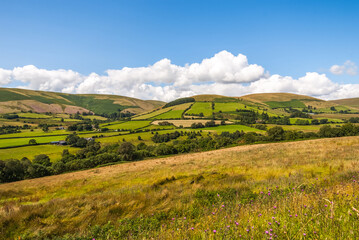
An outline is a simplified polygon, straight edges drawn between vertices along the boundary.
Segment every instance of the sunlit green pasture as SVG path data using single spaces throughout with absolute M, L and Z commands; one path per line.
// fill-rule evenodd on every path
M 5 138 L 24 137 L 36 137 L 41 136 L 56 135 L 71 134 L 65 130 L 56 130 L 45 132 L 43 130 L 39 129 L 34 129 L 33 131 L 27 130 L 21 130 L 21 132 L 19 133 L 6 134 L 2 134 L 0 135 L 0 139 Z
M 46 145 L 35 145 L 33 146 L 29 146 L 14 148 L 4 149 L 0 149 L 0 160 L 13 159 L 23 159 L 21 158 L 26 157 L 31 160 L 37 155 L 41 154 L 45 154 L 49 156 L 52 162 L 54 162 L 60 159 L 61 159 L 61 155 L 64 149 L 69 149 L 70 153 L 74 153 L 80 149 L 76 148 L 73 148 L 69 146 Z
M 84 119 L 88 119 L 95 120 L 93 119 L 99 120 L 103 120 L 103 121 L 108 119 L 106 118 L 101 116 L 91 115 L 86 115 L 88 116 L 83 116 Z
M 234 132 L 238 130 L 238 131 L 251 132 L 265 133 L 265 131 L 250 127 L 243 125 L 236 125 L 232 124 L 234 125 L 223 125 L 215 127 L 203 128 L 202 129 L 202 130 L 215 131 L 219 133 L 224 132 Z
M 297 119 L 298 120 L 308 121 L 310 125 L 312 120 L 313 119 L 305 118 L 290 118 L 290 124 L 296 124 L 297 123 Z
M 220 112 L 218 111 L 227 112 L 234 112 L 237 110 L 257 110 L 257 108 L 252 108 L 254 107 L 247 106 L 242 103 L 237 102 L 233 102 L 223 103 L 215 102 L 215 107 L 214 112 Z
M 21 146 L 29 144 L 29 140 L 31 139 L 35 139 L 37 143 L 49 143 L 53 141 L 65 140 L 66 138 L 66 136 L 45 136 L 47 137 L 42 137 L 24 138 L 4 139 L 0 139 L 0 147 L 8 147 Z M 16 151 L 16 149 L 13 149 L 13 151 Z M 46 147 L 45 145 L 44 147 Z
M 102 125 L 102 127 L 110 129 L 120 129 L 133 130 L 145 127 L 150 125 L 151 123 L 151 121 L 128 121 L 126 122 L 122 122 L 118 124 L 104 125 Z
M 162 119 L 177 119 L 182 118 L 182 113 L 183 115 L 184 110 L 171 110 L 171 111 L 161 114 L 152 118 L 153 119 L 157 120 Z
M 204 117 L 208 117 L 212 116 L 212 103 L 210 102 L 195 102 L 192 106 L 185 114 L 188 115 L 194 114 L 197 115 L 201 113 L 203 113 Z
M 63 120 L 65 121 L 63 122 L 80 122 L 83 120 L 77 119 L 64 118 Z M 60 122 L 62 119 L 62 118 L 54 117 L 56 118 L 52 118 L 52 120 Z
M 35 113 L 17 113 L 18 116 L 22 118 L 43 118 L 47 119 L 48 118 L 52 118 L 52 116 L 50 115 Z

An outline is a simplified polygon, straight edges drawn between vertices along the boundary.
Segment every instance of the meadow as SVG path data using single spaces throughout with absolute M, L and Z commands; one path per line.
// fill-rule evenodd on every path
M 172 110 L 167 112 L 154 117 L 151 119 L 178 119 L 182 118 L 182 113 L 183 115 L 184 110 Z
M 220 112 L 218 111 L 225 112 L 234 112 L 237 110 L 245 110 L 243 109 L 250 110 L 257 110 L 257 109 L 246 105 L 241 103 L 236 102 L 230 103 L 232 102 L 226 103 L 216 102 L 214 108 L 215 106 L 214 112 Z
M 323 139 L 294 142 L 249 145 L 198 153 L 127 163 L 72 173 L 0 185 L 0 239 L 43 239 L 47 237 L 59 239 L 231 239 L 358 239 L 359 215 L 358 186 L 359 174 L 359 140 L 356 136 L 343 138 Z
M 164 113 L 171 111 L 173 108 L 174 107 L 170 107 L 168 108 L 164 108 L 154 111 L 152 111 L 148 113 L 146 113 L 133 117 L 132 120 L 141 120 L 152 119 L 152 118 L 161 114 Z
M 220 133 L 223 132 L 233 132 L 237 131 L 252 132 L 265 133 L 265 131 L 254 128 L 248 126 L 242 125 L 236 125 L 232 124 L 234 125 L 224 125 L 213 127 L 205 128 L 201 129 L 207 131 L 212 131 Z
M 190 114 L 196 115 L 200 115 L 198 114 L 203 113 L 203 116 L 206 117 L 211 117 L 212 115 L 212 111 L 211 102 L 195 102 L 192 106 L 185 114 L 188 115 L 192 115 Z
M 25 157 L 26 157 L 31 160 L 36 156 L 41 154 L 45 154 L 49 156 L 51 160 L 51 161 L 55 162 L 61 159 L 61 155 L 64 149 L 68 149 L 71 153 L 76 153 L 79 149 L 68 146 L 46 145 L 46 147 L 42 145 L 36 145 L 34 146 L 28 146 L 15 148 L 1 149 L 0 148 L 1 160 L 10 159 L 21 159 Z
M 150 125 L 151 123 L 151 121 L 130 121 L 126 122 L 121 122 L 117 124 L 112 124 L 106 125 L 108 124 L 102 124 L 101 127 L 110 129 L 114 130 L 118 129 L 129 130 L 133 130 L 141 128 L 143 128 Z
M 42 137 L 24 138 L 20 138 L 4 139 L 0 139 L 0 148 L 6 147 L 10 147 L 27 145 L 29 144 L 29 140 L 31 139 L 35 139 L 35 141 L 39 144 L 45 143 L 49 143 L 53 141 L 57 141 L 64 140 L 66 139 L 66 135 L 62 135 L 58 136 L 46 136 Z

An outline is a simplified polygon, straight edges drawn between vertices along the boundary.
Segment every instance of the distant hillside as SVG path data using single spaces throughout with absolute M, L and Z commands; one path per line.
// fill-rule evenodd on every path
M 7 88 L 0 88 L 0 113 L 9 113 L 25 111 L 29 111 L 41 113 L 47 112 L 58 113 L 67 113 L 86 112 L 91 111 L 97 114 L 109 113 L 121 111 L 129 111 L 138 114 L 164 105 L 165 103 L 160 101 L 144 100 L 122 96 L 112 95 L 86 94 L 71 94 L 30 90 Z
M 327 102 L 323 100 L 308 96 L 289 93 L 263 93 L 259 94 L 253 94 L 242 96 L 241 99 L 248 101 L 266 105 L 272 108 L 278 108 L 291 107 L 296 108 L 305 107 L 309 105 L 314 107 L 321 108 L 331 107 L 333 104 Z
M 359 99 L 348 100 L 348 105 L 344 100 L 334 101 L 327 101 L 308 96 L 289 93 L 263 93 L 261 94 L 252 94 L 239 97 L 230 97 L 219 95 L 207 94 L 177 99 L 166 104 L 156 109 L 134 116 L 133 120 L 163 120 L 186 119 L 195 119 L 202 118 L 209 119 L 213 118 L 236 119 L 240 119 L 241 112 L 250 110 L 255 112 L 264 111 L 271 116 L 290 116 L 293 111 L 303 110 L 312 114 L 338 114 L 357 113 L 359 109 Z M 335 118 L 344 118 L 343 116 L 335 115 Z
M 359 98 L 351 98 L 347 99 L 342 99 L 329 101 L 334 103 L 336 104 L 343 105 L 344 105 L 354 108 L 358 109 L 359 111 Z

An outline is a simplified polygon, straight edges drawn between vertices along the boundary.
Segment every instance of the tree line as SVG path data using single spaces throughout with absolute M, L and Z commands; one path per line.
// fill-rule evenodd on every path
M 31 162 L 27 157 L 20 160 L 14 159 L 0 160 L 0 182 L 9 182 L 58 174 L 73 171 L 97 167 L 97 166 L 127 161 L 137 161 L 146 158 L 175 154 L 196 152 L 212 150 L 230 146 L 260 142 L 273 142 L 289 140 L 338 137 L 359 135 L 359 126 L 349 123 L 339 127 L 332 127 L 328 125 L 322 126 L 317 133 L 313 132 L 308 132 L 285 130 L 279 126 L 274 127 L 267 130 L 266 134 L 261 134 L 254 132 L 243 133 L 243 131 L 229 132 L 223 132 L 220 134 L 213 134 L 209 133 L 204 137 L 199 131 L 195 131 L 184 134 L 187 138 L 183 140 L 176 140 L 182 134 L 177 131 L 172 134 L 154 135 L 152 140 L 157 141 L 156 138 L 169 138 L 174 141 L 165 144 L 166 141 L 158 141 L 159 144 L 153 145 L 146 145 L 143 141 L 136 145 L 129 142 L 125 142 L 102 146 L 98 142 L 81 138 L 75 134 L 69 135 L 66 139 L 71 146 L 81 147 L 81 149 L 75 153 L 70 153 L 67 149 L 63 150 L 62 156 L 60 160 L 56 162 L 51 162 L 49 157 L 44 154 L 37 155 Z

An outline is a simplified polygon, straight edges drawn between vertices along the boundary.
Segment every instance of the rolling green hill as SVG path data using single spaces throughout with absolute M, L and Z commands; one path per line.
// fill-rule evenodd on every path
M 289 93 L 262 93 L 260 94 L 252 94 L 239 97 L 228 97 L 220 95 L 211 95 L 207 94 L 178 99 L 168 103 L 163 106 L 145 113 L 135 116 L 133 120 L 158 119 L 167 120 L 174 119 L 184 119 L 205 118 L 209 119 L 214 117 L 218 119 L 236 119 L 241 113 L 251 111 L 262 113 L 264 112 L 270 116 L 290 116 L 292 111 L 296 110 L 310 112 L 315 119 L 324 114 L 335 114 L 335 118 L 342 119 L 346 117 L 342 114 L 355 113 L 359 111 L 359 99 L 349 99 L 333 101 L 327 101 L 308 96 Z
M 0 88 L 0 113 L 11 113 L 24 111 L 26 112 L 30 111 L 40 113 L 48 112 L 57 113 L 67 113 L 86 112 L 91 111 L 97 114 L 109 113 L 121 111 L 127 111 L 137 113 L 145 112 L 158 107 L 164 104 L 163 102 L 149 100 L 151 101 L 142 100 L 128 97 L 112 95 L 84 94 L 71 94 L 51 92 L 37 91 L 20 89 L 4 88 Z

